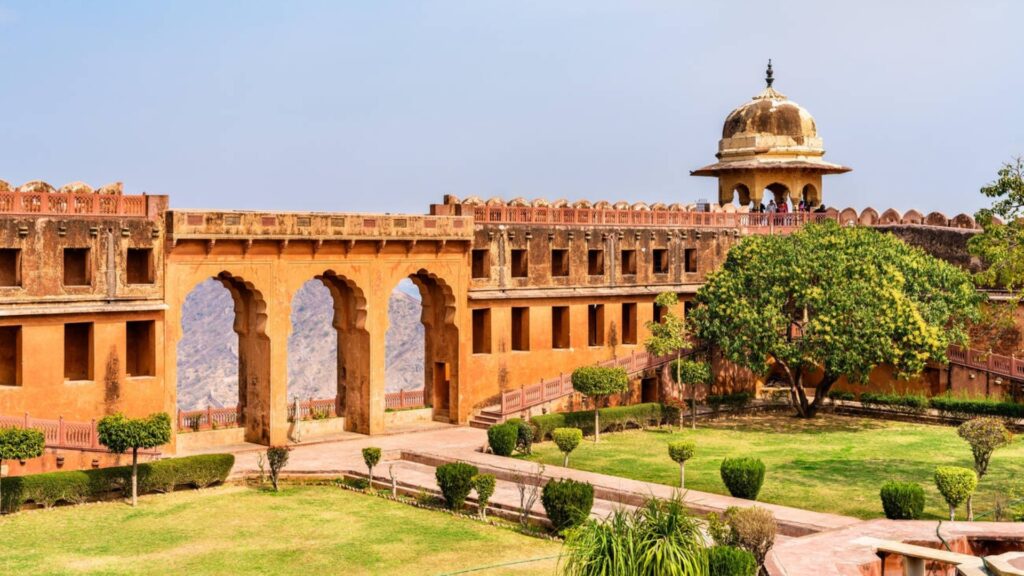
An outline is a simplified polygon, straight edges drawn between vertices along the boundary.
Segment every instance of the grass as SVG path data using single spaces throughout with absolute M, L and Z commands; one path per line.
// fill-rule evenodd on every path
M 326 486 L 291 486 L 276 494 L 238 486 L 143 497 L 135 510 L 121 503 L 103 503 L 25 512 L 0 518 L 4 552 L 0 557 L 0 574 L 191 574 L 333 574 L 362 575 L 441 574 L 501 563 L 557 555 L 561 545 L 466 519 Z M 556 560 L 551 559 L 470 573 L 474 575 L 553 575 Z
M 933 484 L 934 467 L 947 464 L 973 468 L 970 446 L 956 435 L 956 428 L 826 415 L 808 421 L 781 414 L 730 418 L 722 420 L 699 422 L 697 431 L 641 430 L 602 434 L 599 445 L 585 439 L 569 458 L 573 468 L 671 485 L 678 485 L 678 465 L 668 458 L 667 442 L 684 438 L 696 441 L 696 456 L 686 464 L 686 488 L 699 491 L 729 494 L 719 476 L 719 466 L 724 457 L 750 456 L 762 459 L 767 467 L 765 482 L 759 497 L 761 501 L 869 519 L 884 517 L 878 493 L 882 483 L 889 479 L 918 482 L 926 489 L 926 518 L 948 518 L 948 508 Z M 975 516 L 992 511 L 997 498 L 1016 482 L 1024 482 L 1024 443 L 1018 440 L 995 453 L 975 496 Z M 561 466 L 562 456 L 552 441 L 533 445 L 533 460 Z

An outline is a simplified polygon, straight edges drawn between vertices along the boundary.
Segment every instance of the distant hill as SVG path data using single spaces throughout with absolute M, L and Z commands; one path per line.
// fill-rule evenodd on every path
M 237 369 L 238 337 L 233 331 L 233 303 L 229 293 L 216 281 L 211 280 L 201 284 L 188 296 L 182 310 L 183 336 L 178 348 L 178 408 L 187 409 L 236 405 L 238 400 Z M 288 342 L 289 398 L 329 398 L 336 394 L 336 363 L 337 333 L 332 326 L 333 311 L 329 290 L 318 282 L 310 282 L 297 292 L 292 304 L 293 329 Z M 386 335 L 386 390 L 415 389 L 423 387 L 423 326 L 420 321 L 421 304 L 413 284 L 404 282 L 392 293 L 389 305 L 389 329 Z

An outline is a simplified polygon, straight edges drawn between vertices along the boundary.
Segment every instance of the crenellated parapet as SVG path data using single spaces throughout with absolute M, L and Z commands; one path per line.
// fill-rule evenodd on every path
M 25 216 L 94 217 L 98 216 L 139 217 L 157 220 L 168 205 L 167 197 L 158 195 L 124 195 L 122 182 L 111 183 L 95 189 L 86 183 L 76 181 L 57 188 L 44 181 L 34 180 L 13 188 L 7 181 L 0 180 L 0 214 Z

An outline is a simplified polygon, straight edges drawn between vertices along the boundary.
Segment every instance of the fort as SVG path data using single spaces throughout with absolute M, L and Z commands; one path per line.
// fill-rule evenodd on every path
M 718 178 L 718 201 L 713 204 L 651 204 L 632 202 L 457 198 L 449 195 L 421 214 L 384 214 L 222 211 L 173 208 L 167 196 L 125 194 L 119 183 L 95 190 L 79 182 L 56 189 L 38 180 L 14 187 L 0 181 L 0 422 L 43 427 L 47 434 L 47 456 L 27 464 L 11 463 L 9 473 L 96 466 L 113 459 L 98 446 L 91 426 L 99 417 L 119 411 L 133 416 L 176 411 L 177 345 L 182 337 L 182 305 L 198 283 L 214 278 L 231 293 L 238 344 L 239 402 L 219 427 L 236 428 L 238 439 L 271 446 L 288 442 L 287 352 L 292 298 L 305 282 L 315 278 L 330 290 L 338 339 L 337 395 L 331 410 L 346 431 L 372 435 L 387 432 L 384 351 L 389 294 L 399 280 L 410 279 L 422 294 L 424 334 L 424 402 L 436 422 L 482 425 L 573 401 L 565 377 L 576 367 L 605 361 L 627 366 L 634 381 L 625 401 L 659 401 L 667 394 L 658 371 L 665 360 L 644 354 L 646 323 L 660 319 L 653 299 L 661 292 L 677 292 L 683 316 L 708 273 L 720 266 L 730 248 L 748 235 L 789 233 L 810 222 L 832 219 L 848 226 L 877 226 L 964 268 L 977 268 L 964 246 L 978 226 L 968 214 L 843 208 L 828 205 L 822 177 L 851 170 L 826 161 L 813 116 L 773 88 L 770 75 L 765 90 L 732 112 L 725 122 L 716 162 L 691 174 Z M 878 389 L 967 390 L 995 395 L 1013 384 L 1020 361 L 1011 358 L 1003 378 L 977 361 L 931 367 L 915 380 L 897 381 L 882 367 L 871 376 Z M 760 390 L 766 377 L 723 368 L 715 385 L 720 390 Z M 789 211 L 758 210 L 766 199 Z

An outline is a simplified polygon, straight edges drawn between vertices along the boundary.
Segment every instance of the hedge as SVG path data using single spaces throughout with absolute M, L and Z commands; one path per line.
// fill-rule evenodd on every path
M 921 517 L 925 502 L 925 494 L 922 486 L 912 482 L 899 482 L 890 480 L 883 485 L 880 491 L 880 496 L 886 518 L 892 520 L 915 520 Z
M 435 470 L 435 477 L 445 502 L 445 506 L 451 510 L 458 511 L 463 507 L 465 500 L 473 488 L 473 478 L 480 474 L 477 467 L 464 462 L 456 462 L 440 465 Z
M 828 394 L 828 399 L 835 401 L 852 401 L 856 399 L 856 396 L 853 392 L 841 390 L 831 390 Z
M 561 480 L 550 480 L 543 488 L 541 500 L 547 516 L 551 522 L 556 532 L 562 532 L 583 523 L 588 517 L 593 506 L 594 490 L 592 484 L 566 479 Z
M 749 457 L 739 457 L 735 458 L 725 458 L 720 467 L 720 475 L 730 494 L 735 497 L 756 500 L 763 483 L 765 474 L 765 465 L 761 460 Z
M 928 398 L 922 395 L 908 394 L 884 393 L 875 393 L 865 392 L 860 395 L 860 400 L 863 405 L 871 407 L 875 407 L 880 406 L 890 408 L 900 412 L 917 413 L 924 412 L 929 406 L 929 402 Z
M 623 429 L 629 426 L 641 427 L 660 424 L 663 419 L 662 405 L 658 403 L 646 403 L 627 406 L 618 406 L 599 409 L 599 415 L 602 431 Z M 575 412 L 553 413 L 531 417 L 530 422 L 536 429 L 535 440 L 540 441 L 548 439 L 555 428 L 579 428 L 586 434 L 593 434 L 593 410 Z
M 737 409 L 741 409 L 747 407 L 753 399 L 753 395 L 748 392 L 740 392 L 740 393 L 717 395 L 709 395 L 707 398 L 707 404 L 711 407 L 714 412 L 718 412 L 723 406 L 728 408 Z
M 50 507 L 60 503 L 75 504 L 101 499 L 112 493 L 130 491 L 131 466 L 114 467 L 74 471 L 62 471 L 7 478 L 3 479 L 1 509 L 7 512 L 17 511 L 25 504 L 30 502 L 45 507 Z M 205 487 L 225 481 L 234 464 L 234 456 L 230 454 L 209 454 L 178 458 L 165 459 L 139 464 L 139 493 L 166 492 L 180 486 Z
M 498 424 L 490 427 L 487 432 L 489 446 L 494 454 L 501 456 L 510 456 L 516 448 L 518 433 L 518 425 L 506 422 L 507 423 Z
M 757 562 L 753 554 L 745 550 L 730 546 L 712 546 L 708 551 L 709 576 L 756 576 L 758 568 Z
M 1024 419 L 1024 404 L 993 399 L 960 397 L 947 394 L 928 398 L 921 395 L 889 393 L 885 394 L 865 392 L 860 395 L 861 403 L 869 407 L 884 407 L 904 412 L 919 413 L 928 408 L 936 409 L 942 416 L 958 419 L 966 419 L 976 416 L 992 416 L 1013 419 Z M 830 393 L 831 398 L 844 400 L 851 399 L 848 392 L 838 392 L 834 395 Z

